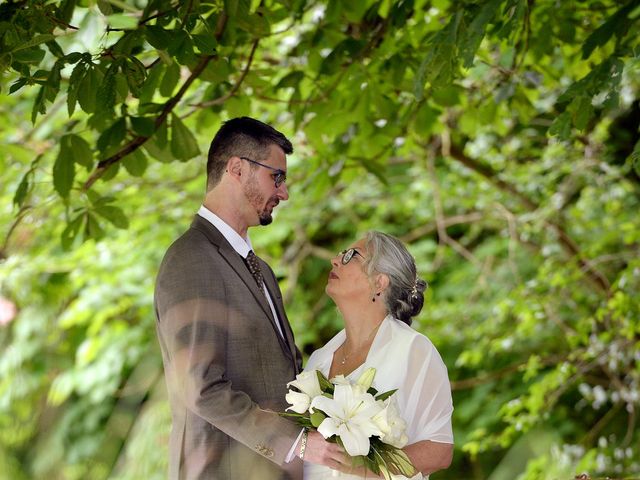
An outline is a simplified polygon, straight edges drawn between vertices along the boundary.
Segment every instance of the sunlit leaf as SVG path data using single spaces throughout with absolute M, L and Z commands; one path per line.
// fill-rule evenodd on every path
M 171 152 L 176 159 L 181 160 L 187 160 L 196 156 L 199 155 L 200 151 L 195 137 L 192 132 L 188 129 L 176 115 L 172 115 L 171 124 Z

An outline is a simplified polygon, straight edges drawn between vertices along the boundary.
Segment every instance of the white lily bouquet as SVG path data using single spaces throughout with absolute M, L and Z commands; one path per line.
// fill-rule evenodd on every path
M 318 431 L 326 440 L 337 442 L 353 458 L 354 466 L 364 466 L 376 474 L 383 474 L 386 480 L 409 478 L 417 472 L 402 449 L 407 444 L 406 423 L 399 415 L 393 395 L 396 390 L 379 393 L 372 386 L 376 371 L 374 368 L 368 368 L 355 383 L 340 375 L 329 381 L 319 370 L 305 371 L 296 376 L 296 380 L 288 383 L 289 391 L 285 398 L 291 406 L 286 409 L 295 412 L 281 414 L 293 418 L 303 427 Z

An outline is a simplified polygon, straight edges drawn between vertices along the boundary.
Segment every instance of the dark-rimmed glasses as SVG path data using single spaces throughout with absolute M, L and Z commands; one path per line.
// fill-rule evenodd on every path
M 350 248 L 339 252 L 342 256 L 341 263 L 344 265 L 348 264 L 354 256 L 355 255 L 359 255 L 363 260 L 367 259 L 354 248 Z
M 286 172 L 280 169 L 277 169 L 254 160 L 246 157 L 240 157 L 240 159 L 245 160 L 249 162 L 271 170 L 275 173 L 270 174 L 274 181 L 275 188 L 279 188 L 282 184 L 286 182 Z

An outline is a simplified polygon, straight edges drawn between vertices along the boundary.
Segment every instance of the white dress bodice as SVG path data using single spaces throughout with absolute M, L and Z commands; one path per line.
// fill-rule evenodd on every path
M 374 367 L 376 371 L 373 387 L 380 392 L 397 389 L 395 395 L 400 414 L 407 424 L 408 445 L 424 440 L 444 443 L 453 443 L 453 437 L 451 421 L 453 406 L 447 369 L 437 350 L 428 338 L 392 316 L 387 316 L 380 326 L 364 363 L 348 375 L 348 379 L 357 379 L 366 368 Z M 305 370 L 319 370 L 328 377 L 334 353 L 345 340 L 346 334 L 343 329 L 323 347 L 315 351 L 308 360 Z M 340 479 L 345 480 L 356 479 L 360 477 L 335 472 L 325 466 L 304 462 L 304 480 Z

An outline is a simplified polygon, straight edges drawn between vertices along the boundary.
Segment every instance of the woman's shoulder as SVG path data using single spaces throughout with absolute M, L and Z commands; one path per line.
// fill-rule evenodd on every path
M 392 339 L 392 343 L 400 346 L 409 356 L 435 359 L 440 363 L 444 364 L 440 355 L 436 347 L 428 336 L 416 330 L 402 321 L 393 318 L 391 323 Z
M 412 327 L 401 321 L 390 316 L 390 326 L 393 340 L 403 342 L 407 345 L 415 346 L 415 348 L 435 348 L 435 347 L 429 338 L 424 334 L 416 330 Z

